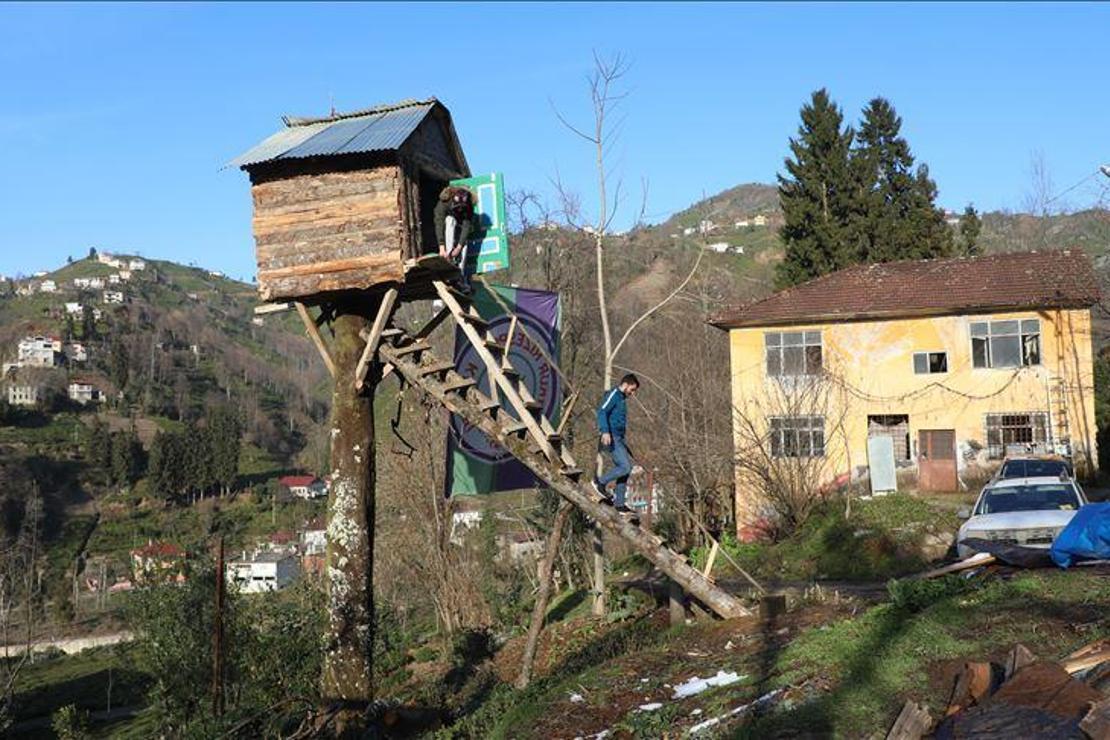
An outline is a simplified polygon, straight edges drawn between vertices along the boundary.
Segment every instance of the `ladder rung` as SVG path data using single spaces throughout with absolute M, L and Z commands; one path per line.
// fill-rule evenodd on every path
M 563 438 L 561 434 L 553 432 L 546 435 L 549 442 L 553 444 L 560 444 L 563 442 Z
M 561 474 L 573 480 L 577 480 L 583 473 L 582 469 L 576 468 L 564 468 L 559 471 Z
M 399 328 L 394 327 L 390 327 L 383 330 L 381 334 L 381 338 L 391 338 L 403 335 L 405 334 L 405 331 Z
M 421 340 L 402 347 L 396 348 L 393 351 L 396 356 L 403 356 L 409 354 L 427 351 L 431 349 L 430 345 L 428 343 Z
M 446 381 L 443 387 L 444 392 L 455 392 L 475 386 L 478 382 L 474 379 L 463 376 L 458 377 L 460 378 Z
M 444 373 L 450 370 L 454 369 L 454 363 L 449 361 L 442 361 L 427 365 L 417 367 L 417 374 L 420 376 L 432 375 Z
M 500 403 L 487 396 L 479 393 L 477 400 L 477 405 L 480 411 L 486 412 L 500 408 Z
M 508 435 L 517 434 L 527 429 L 527 426 L 522 422 L 515 420 L 511 420 L 501 425 L 503 426 L 501 427 L 503 434 Z
M 491 351 L 504 352 L 504 343 L 497 341 L 493 339 L 486 339 L 484 342 L 485 346 Z
M 512 378 L 519 378 L 520 374 L 514 367 L 510 365 L 505 364 L 500 367 L 500 371 L 505 375 Z
M 475 313 L 471 312 L 464 312 L 459 315 L 465 321 L 483 329 L 488 328 L 489 322 Z
M 543 403 L 535 399 L 531 399 L 529 400 L 524 400 L 524 407 L 530 411 L 543 411 Z

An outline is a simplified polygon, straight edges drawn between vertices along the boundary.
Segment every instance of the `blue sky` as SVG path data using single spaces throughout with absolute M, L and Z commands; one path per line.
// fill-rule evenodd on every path
M 188 5 L 0 5 L 0 136 L 5 154 L 0 170 L 0 274 L 30 273 L 86 253 L 90 246 L 198 264 L 249 279 L 254 271 L 246 174 L 219 166 L 278 128 L 280 114 L 325 114 L 332 96 L 340 111 L 408 97 L 438 96 L 452 110 L 464 149 L 474 171 L 502 170 L 509 185 L 548 193 L 555 169 L 570 186 L 588 196 L 592 184 L 591 153 L 554 120 L 550 100 L 575 121 L 588 120 L 585 80 L 593 50 L 624 53 L 632 60 L 623 110 L 628 120 L 612 163 L 634 190 L 643 176 L 651 182 L 647 214 L 659 220 L 703 196 L 745 181 L 772 182 L 798 124 L 798 109 L 814 89 L 825 85 L 852 120 L 872 95 L 888 96 L 904 119 L 904 133 L 939 185 L 942 206 L 1019 209 L 1030 186 L 1030 154 L 1040 150 L 1060 192 L 1109 161 L 1110 57 L 1105 47 L 1110 5 L 903 5 L 613 4 L 523 5 L 469 3 L 418 5 Z M 1065 197 L 1071 207 L 1089 205 L 1098 195 L 1094 181 Z

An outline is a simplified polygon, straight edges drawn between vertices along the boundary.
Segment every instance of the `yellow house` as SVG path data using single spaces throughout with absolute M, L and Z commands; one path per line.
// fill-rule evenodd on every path
M 896 468 L 916 472 L 919 488 L 956 491 L 983 477 L 1009 453 L 1056 453 L 1072 458 L 1078 472 L 1093 472 L 1097 463 L 1090 308 L 1099 301 L 1098 283 L 1088 257 L 1078 251 L 1048 251 L 853 266 L 715 316 L 710 323 L 729 332 L 733 425 L 736 458 L 736 517 L 740 533 L 769 513 L 769 500 L 806 477 L 811 491 L 813 483 L 839 485 L 868 471 L 869 438 L 888 437 L 893 441 L 871 449 L 893 449 Z

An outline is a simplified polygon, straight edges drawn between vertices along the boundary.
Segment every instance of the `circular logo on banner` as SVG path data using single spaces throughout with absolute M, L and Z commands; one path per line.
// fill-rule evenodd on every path
M 549 419 L 554 419 L 559 393 L 559 379 L 531 337 L 544 343 L 543 351 L 550 356 L 554 355 L 554 340 L 551 329 L 527 314 L 518 314 L 518 328 L 513 337 L 509 355 L 510 362 L 533 397 L 540 402 L 545 416 Z M 452 429 L 459 448 L 469 455 L 488 463 L 501 463 L 513 458 L 502 446 L 480 429 L 470 424 L 457 415 L 452 415 Z M 463 342 L 454 357 L 458 373 L 477 380 L 477 388 L 487 396 L 491 395 L 489 374 L 486 366 L 471 343 Z M 503 345 L 508 335 L 511 323 L 511 316 L 500 315 L 490 321 L 491 336 Z M 510 404 L 503 402 L 500 409 L 514 418 L 518 417 Z M 528 333 L 520 330 L 522 326 L 527 327 Z M 498 399 L 502 394 L 498 388 Z M 499 353 L 494 352 L 495 360 Z

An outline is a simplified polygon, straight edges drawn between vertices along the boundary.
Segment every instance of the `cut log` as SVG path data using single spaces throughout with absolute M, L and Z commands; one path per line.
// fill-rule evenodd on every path
M 1003 681 L 1008 681 L 1022 668 L 1036 661 L 1036 657 L 1025 645 L 1016 643 L 1007 656 L 1004 666 L 1004 670 Z
M 990 663 L 976 662 L 966 662 L 957 677 L 944 716 L 951 716 L 969 707 L 979 704 L 989 696 L 992 688 L 992 671 Z
M 1100 639 L 1081 648 L 1072 653 L 1061 663 L 1064 669 L 1071 675 L 1093 667 L 1110 660 L 1110 639 Z
M 1086 736 L 1094 740 L 1105 740 L 1110 737 L 1110 698 L 1106 698 L 1093 704 L 1079 726 Z

